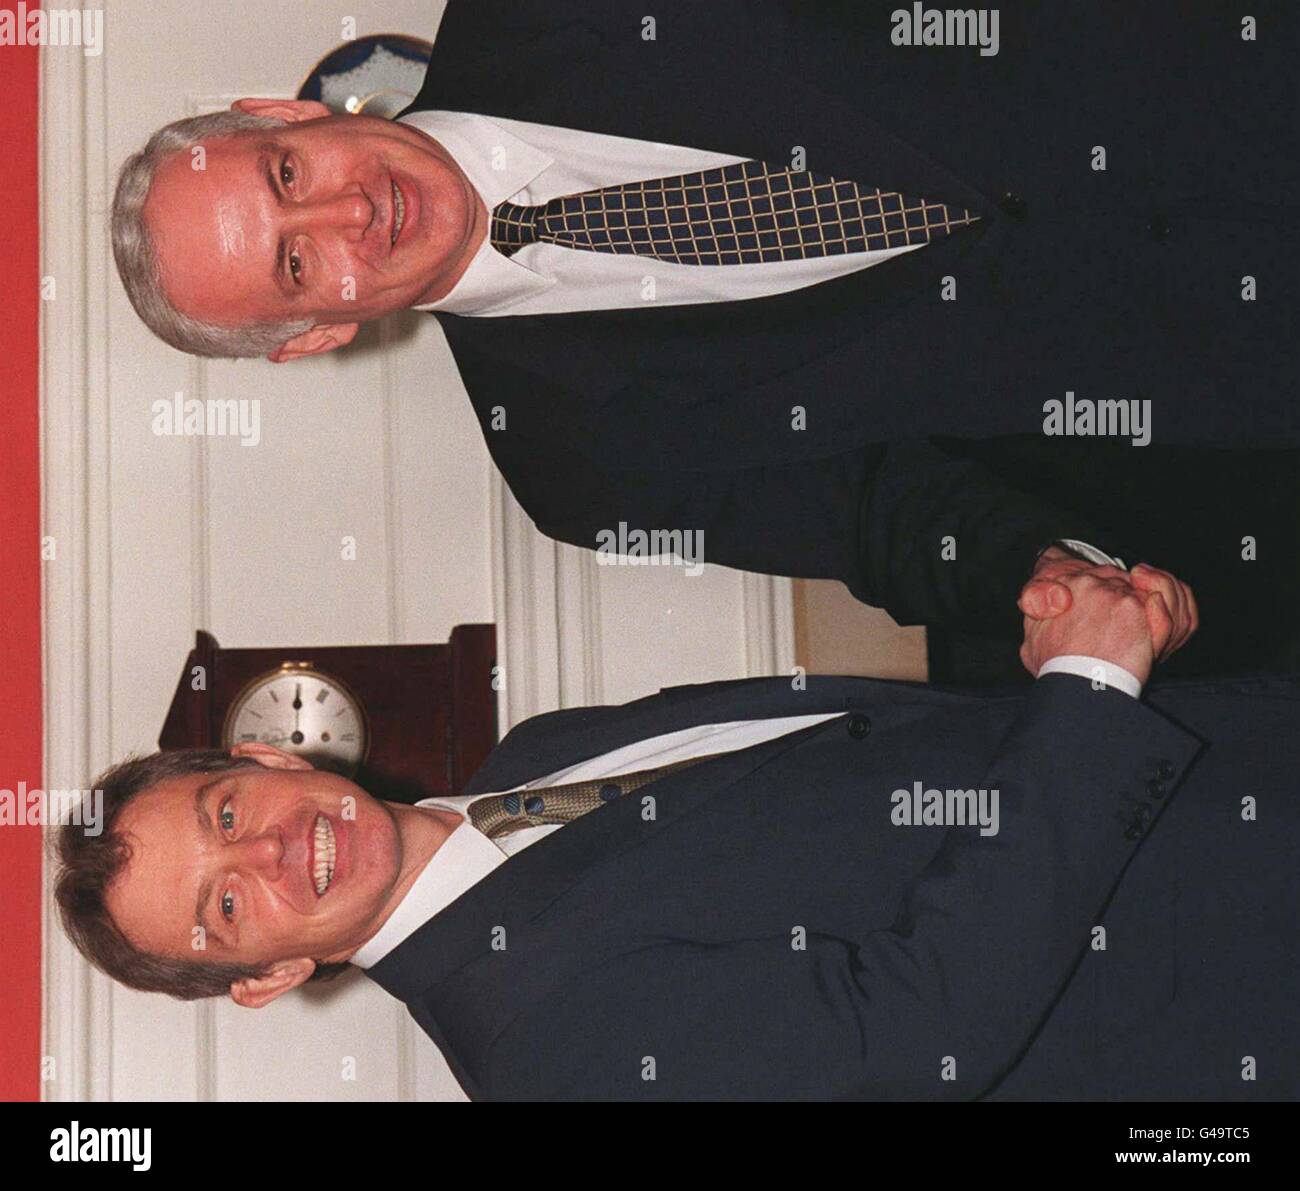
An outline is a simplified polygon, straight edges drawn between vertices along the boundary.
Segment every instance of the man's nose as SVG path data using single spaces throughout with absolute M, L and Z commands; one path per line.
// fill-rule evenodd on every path
M 282 838 L 278 830 L 269 830 L 258 834 L 245 837 L 234 845 L 239 850 L 238 863 L 253 871 L 272 878 L 278 876 L 284 857 L 284 847 Z
M 375 215 L 374 205 L 359 188 L 346 192 L 324 196 L 306 201 L 291 208 L 292 214 L 289 218 L 290 231 L 327 229 L 345 233 L 361 233 L 369 226 Z

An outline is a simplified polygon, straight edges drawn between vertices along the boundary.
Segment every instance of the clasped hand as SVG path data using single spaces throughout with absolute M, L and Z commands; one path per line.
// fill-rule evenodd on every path
M 1190 587 L 1169 573 L 1142 563 L 1127 572 L 1115 567 L 1090 563 L 1054 546 L 1041 556 L 1029 581 L 1022 590 L 1017 604 L 1024 615 L 1024 638 L 1019 657 L 1031 675 L 1037 676 L 1040 667 L 1053 657 L 1073 655 L 1093 656 L 1129 671 L 1145 686 L 1155 661 L 1163 660 L 1185 644 L 1200 624 L 1197 605 Z

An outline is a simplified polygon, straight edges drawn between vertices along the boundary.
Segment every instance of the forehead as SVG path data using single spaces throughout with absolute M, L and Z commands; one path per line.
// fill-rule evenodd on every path
M 209 783 L 224 778 L 225 774 L 199 774 L 170 779 L 136 796 L 122 811 L 113 830 L 128 841 L 130 857 L 108 891 L 107 908 L 120 929 L 139 947 L 159 953 L 188 954 L 202 842 L 195 807 L 195 795 Z
M 266 168 L 279 150 L 266 133 L 280 130 L 256 130 L 255 134 L 241 134 L 203 143 L 201 156 L 182 150 L 164 161 L 156 173 L 142 214 L 158 256 L 164 288 L 170 301 L 186 314 L 216 322 L 239 321 L 277 295 L 272 277 L 277 233 L 275 225 L 276 203 L 266 177 Z

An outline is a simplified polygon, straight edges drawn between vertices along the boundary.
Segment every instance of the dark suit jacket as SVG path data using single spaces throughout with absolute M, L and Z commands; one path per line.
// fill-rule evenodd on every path
M 565 5 L 526 0 L 450 0 L 416 109 L 462 110 L 789 162 L 802 145 L 808 167 L 970 207 L 982 223 L 880 266 L 790 293 L 751 301 L 503 318 L 439 316 L 493 455 L 517 498 L 545 534 L 591 548 L 601 528 L 702 529 L 707 560 L 762 572 L 843 579 L 860 598 L 886 608 L 900 621 L 1005 629 L 1036 551 L 1057 535 L 1087 537 L 1122 554 L 1114 529 L 1021 492 L 918 438 L 1040 433 L 1047 399 L 1152 399 L 1155 441 L 1276 445 L 1297 440 L 1296 201 L 1300 180 L 1294 125 L 1294 7 L 1254 5 L 1260 37 L 1243 43 L 1237 11 L 1189 4 L 1000 5 L 1000 53 L 982 58 L 975 48 L 900 48 L 891 43 L 891 3 L 750 1 L 658 4 L 654 41 L 643 40 L 644 6 L 621 0 Z M 1259 301 L 1240 300 L 1244 274 L 1257 277 Z M 940 299 L 943 277 L 957 279 L 957 301 Z M 940 558 L 941 538 L 958 540 L 958 559 Z M 805 407 L 807 428 L 792 431 L 792 407 Z M 505 431 L 490 427 L 495 406 L 508 411 Z M 1108 154 L 1104 173 L 1090 167 L 1096 145 Z
M 1293 1098 L 1300 1090 L 1296 933 L 1300 680 L 1173 686 L 1140 702 L 1069 675 L 1040 679 L 1027 695 L 972 696 L 864 679 L 811 679 L 805 692 L 775 678 L 671 689 L 623 707 L 585 708 L 536 717 L 510 732 L 469 785 L 471 793 L 504 789 L 636 740 L 705 723 L 829 711 L 845 713 L 823 725 L 682 770 L 581 818 L 511 858 L 368 971 L 409 1008 L 473 1098 Z M 986 838 L 974 829 L 892 825 L 892 791 L 923 787 L 1000 790 L 1000 831 Z M 1254 1082 L 1240 1078 L 1245 1056 L 1259 1064 Z M 1241 817 L 1245 795 L 1258 801 L 1254 821 Z

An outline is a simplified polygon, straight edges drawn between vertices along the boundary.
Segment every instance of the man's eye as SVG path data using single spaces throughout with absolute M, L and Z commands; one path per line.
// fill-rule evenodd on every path
M 223 916 L 227 921 L 233 921 L 235 903 L 233 894 L 228 892 L 221 897 L 220 904 L 220 909 Z
M 286 160 L 281 163 L 280 172 L 280 178 L 282 185 L 287 188 L 291 186 L 295 180 L 296 174 L 294 167 Z
M 301 258 L 297 252 L 290 252 L 288 260 L 291 274 L 296 281 L 300 281 L 301 278 L 302 264 Z
M 235 823 L 235 816 L 233 811 L 229 806 L 229 802 L 222 806 L 218 817 L 221 828 L 228 831 L 234 829 Z

